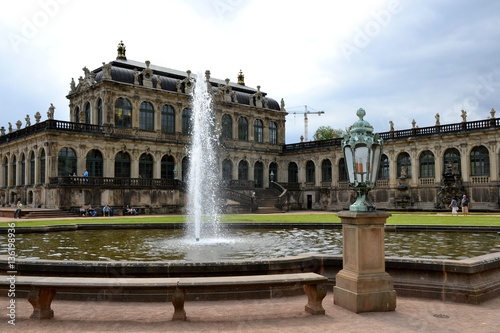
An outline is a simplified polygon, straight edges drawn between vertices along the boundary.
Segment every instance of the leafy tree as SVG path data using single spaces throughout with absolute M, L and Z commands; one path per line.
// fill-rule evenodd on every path
M 320 126 L 316 131 L 313 137 L 314 141 L 323 140 L 327 140 L 342 137 L 344 136 L 344 132 L 340 129 L 333 129 L 332 127 L 328 126 Z

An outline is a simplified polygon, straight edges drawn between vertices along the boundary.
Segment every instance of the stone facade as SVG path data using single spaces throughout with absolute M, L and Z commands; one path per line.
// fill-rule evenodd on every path
M 70 121 L 58 121 L 54 115 L 55 108 L 51 103 L 45 121 L 38 112 L 33 125 L 26 114 L 26 126 L 16 124 L 17 130 L 2 127 L 0 135 L 0 206 L 12 206 L 19 198 L 29 207 L 59 208 L 67 209 L 90 204 L 97 206 L 108 204 L 115 206 L 134 205 L 152 212 L 182 211 L 185 201 L 183 182 L 185 178 L 190 140 L 189 121 L 193 80 L 202 79 L 207 81 L 212 91 L 215 129 L 219 135 L 219 150 L 220 170 L 228 201 L 234 204 L 249 202 L 251 193 L 256 189 L 274 189 L 277 204 L 283 209 L 343 210 L 354 201 L 354 194 L 348 187 L 343 155 L 340 145 L 341 139 L 285 144 L 286 109 L 284 101 L 278 102 L 262 91 L 260 86 L 253 88 L 246 86 L 241 70 L 235 82 L 211 78 L 209 71 L 195 75 L 189 71 L 183 72 L 125 58 L 125 47 L 121 43 L 118 58 L 92 71 L 84 67 L 82 76 L 70 82 L 69 103 Z M 499 210 L 499 145 L 500 123 L 492 109 L 487 119 L 449 124 L 395 131 L 392 123 L 389 131 L 380 133 L 384 141 L 382 166 L 376 189 L 369 193 L 369 199 L 380 209 L 413 209 L 420 210 L 449 209 L 438 201 L 447 198 L 442 189 L 443 175 L 447 167 L 453 167 L 475 210 Z M 81 178 L 86 168 L 90 174 L 90 180 Z

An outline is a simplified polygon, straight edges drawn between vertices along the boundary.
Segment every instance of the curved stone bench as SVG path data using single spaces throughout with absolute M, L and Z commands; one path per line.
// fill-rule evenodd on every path
M 230 288 L 239 288 L 256 289 L 264 287 L 289 286 L 295 286 L 302 285 L 309 300 L 305 306 L 305 311 L 314 315 L 324 314 L 325 310 L 322 306 L 322 301 L 327 293 L 325 283 L 328 282 L 328 278 L 315 273 L 294 273 L 290 274 L 259 275 L 243 276 L 205 277 L 159 278 L 114 278 L 92 277 L 53 277 L 31 276 L 15 276 L 15 290 L 29 289 L 28 300 L 33 306 L 32 319 L 49 319 L 54 317 L 54 312 L 51 308 L 51 304 L 58 291 L 82 289 L 108 288 L 125 290 L 156 289 L 164 291 L 172 290 L 172 302 L 174 309 L 172 320 L 186 320 L 186 312 L 184 308 L 187 293 L 192 290 L 200 289 L 214 291 L 218 291 Z M 10 285 L 12 281 L 7 278 L 1 280 L 0 285 Z

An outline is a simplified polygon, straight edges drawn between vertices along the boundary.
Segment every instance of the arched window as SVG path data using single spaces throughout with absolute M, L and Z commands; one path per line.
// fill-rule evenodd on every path
M 189 157 L 184 157 L 182 161 L 182 173 L 181 178 L 182 176 L 182 181 L 185 182 L 188 180 L 189 170 Z
M 322 162 L 321 169 L 322 173 L 321 176 L 322 182 L 331 182 L 332 180 L 332 164 L 330 160 L 328 159 L 324 159 Z
M 73 118 L 74 116 L 74 121 L 75 123 L 79 123 L 80 121 L 80 109 L 78 106 L 74 109 Z
M 192 125 L 192 118 L 191 120 L 192 114 L 192 110 L 189 108 L 185 108 L 182 112 L 182 134 L 187 135 L 191 135 Z
M 315 165 L 313 161 L 310 160 L 306 162 L 306 182 L 309 183 L 315 183 Z
M 244 117 L 240 117 L 238 120 L 238 140 L 244 141 L 248 141 L 248 120 Z
M 99 150 L 95 149 L 94 150 L 90 150 L 87 154 L 86 159 L 86 168 L 89 174 L 89 176 L 96 177 L 103 177 L 103 158 L 102 154 Z
M 71 148 L 67 147 L 63 147 L 58 154 L 58 176 L 68 176 L 69 174 L 77 171 L 77 157 L 75 151 Z
M 264 187 L 263 186 L 263 176 L 264 172 L 263 171 L 264 167 L 262 162 L 258 161 L 254 164 L 254 177 L 255 187 L 260 188 Z
M 434 156 L 432 152 L 428 150 L 425 151 L 420 154 L 419 164 L 420 174 L 420 178 L 434 178 L 435 176 L 435 161 Z
M 26 158 L 25 154 L 21 154 L 20 160 L 21 162 L 21 175 L 20 184 L 24 186 L 25 184 L 26 186 Z
M 263 124 L 261 120 L 257 119 L 254 122 L 254 138 L 255 142 L 261 143 L 264 141 L 263 136 Z
M 148 102 L 142 102 L 140 106 L 139 115 L 139 127 L 141 130 L 150 131 L 154 131 L 154 110 L 152 104 Z
M 115 105 L 115 125 L 116 127 L 120 127 L 131 128 L 132 126 L 132 106 L 129 100 L 121 97 L 116 100 Z
M 232 179 L 232 164 L 231 160 L 227 159 L 225 159 L 222 163 L 222 176 L 223 180 L 225 183 L 229 183 Z
M 2 160 L 3 178 L 3 187 L 6 188 L 7 188 L 9 184 L 8 181 L 8 161 L 7 157 L 4 157 Z
M 270 181 L 278 182 L 278 167 L 277 163 L 273 162 L 269 164 L 269 171 Z
M 338 163 L 339 181 L 340 182 L 345 182 L 349 181 L 349 177 L 347 168 L 346 167 L 345 159 L 343 158 L 341 158 Z
M 296 163 L 294 162 L 290 162 L 288 166 L 288 183 L 298 183 L 298 167 Z
M 90 104 L 88 101 L 85 105 L 84 109 L 85 117 L 85 122 L 86 124 L 90 124 L 91 122 L 91 109 Z
M 35 155 L 34 151 L 31 151 L 29 156 L 29 171 L 28 184 L 32 185 L 35 184 Z
M 400 178 L 411 178 L 411 162 L 409 154 L 405 152 L 402 153 L 397 156 L 397 177 Z
M 271 121 L 269 124 L 269 142 L 272 144 L 276 144 L 278 143 L 277 134 L 277 126 L 276 122 Z
M 489 152 L 487 148 L 483 146 L 473 147 L 470 157 L 471 172 L 471 176 L 490 176 L 490 171 Z
M 130 156 L 127 152 L 120 151 L 115 155 L 115 159 L 114 176 L 118 178 L 121 177 L 126 178 L 130 178 L 131 173 L 130 168 Z
M 176 179 L 175 160 L 173 156 L 168 155 L 164 155 L 161 160 L 161 178 L 163 179 L 167 179 L 172 180 Z
M 175 112 L 172 106 L 166 104 L 162 106 L 161 115 L 161 131 L 165 133 L 174 134 L 175 132 Z
M 449 169 L 452 173 L 457 174 L 461 174 L 460 152 L 455 148 L 450 148 L 445 151 L 443 158 L 443 165 L 444 169 L 443 172 Z
M 248 180 L 248 172 L 249 166 L 247 161 L 243 160 L 239 162 L 238 167 L 238 180 Z
M 380 162 L 380 165 L 377 178 L 379 180 L 389 180 L 389 160 L 387 155 L 383 154 L 382 154 Z
M 12 185 L 16 186 L 17 184 L 17 159 L 15 155 L 13 156 L 12 169 L 12 177 L 13 183 Z
M 223 139 L 232 139 L 233 137 L 233 125 L 231 116 L 230 116 L 226 114 L 224 115 L 223 115 L 221 120 L 222 124 L 222 135 Z
M 43 148 L 40 153 L 40 164 L 39 168 L 40 172 L 40 183 L 43 184 L 46 182 L 46 156 L 45 151 Z
M 103 125 L 103 105 L 102 100 L 100 97 L 97 102 L 97 124 L 99 125 Z
M 153 178 L 153 158 L 151 154 L 145 153 L 140 156 L 139 161 L 139 177 L 142 178 Z

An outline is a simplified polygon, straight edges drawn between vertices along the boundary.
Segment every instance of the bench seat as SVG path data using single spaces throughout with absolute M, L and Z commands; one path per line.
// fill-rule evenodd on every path
M 31 318 L 42 319 L 49 319 L 54 317 L 54 313 L 51 308 L 51 304 L 57 292 L 69 289 L 84 289 L 107 288 L 127 290 L 149 289 L 172 290 L 172 302 L 174 309 L 172 320 L 186 320 L 186 313 L 184 306 L 186 295 L 189 290 L 203 289 L 218 290 L 230 288 L 254 288 L 284 286 L 295 286 L 302 285 L 308 298 L 305 310 L 314 315 L 326 313 L 321 303 L 327 293 L 325 284 L 329 280 L 325 277 L 315 273 L 293 273 L 287 274 L 240 276 L 206 277 L 151 278 L 73 277 L 20 276 L 15 277 L 15 289 L 29 288 L 28 300 L 34 308 Z M 8 279 L 2 279 L 0 284 L 9 284 Z

